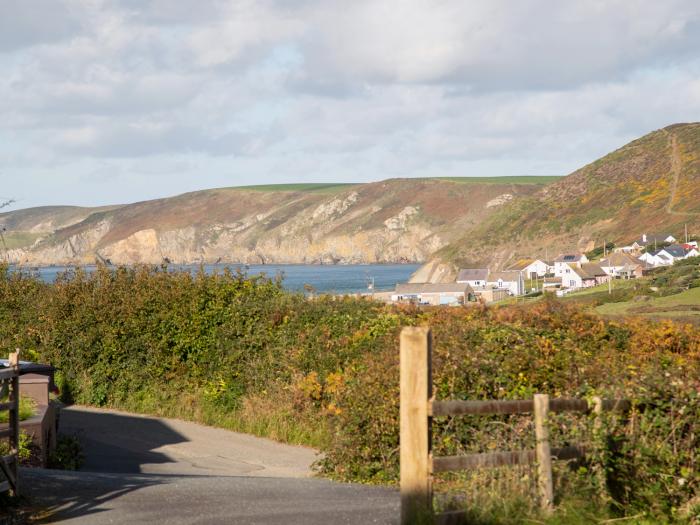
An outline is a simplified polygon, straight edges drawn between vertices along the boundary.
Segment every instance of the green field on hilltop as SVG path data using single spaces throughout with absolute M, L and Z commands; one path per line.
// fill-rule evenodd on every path
M 330 193 L 343 190 L 349 187 L 357 185 L 356 183 L 294 183 L 290 184 L 278 184 L 256 185 L 234 187 L 238 189 L 267 192 L 307 192 Z
M 526 184 L 545 185 L 556 181 L 562 178 L 562 176 L 496 176 L 492 177 L 435 177 L 435 179 L 444 180 L 464 184 Z
M 238 186 L 234 189 L 239 189 L 266 192 L 309 192 L 330 193 L 343 190 L 361 183 L 291 183 L 287 184 L 273 184 Z M 515 184 L 544 185 L 554 182 L 563 177 L 557 176 L 498 176 L 496 177 L 436 177 L 428 178 L 428 180 L 441 180 L 463 184 Z M 417 178 L 413 180 L 419 181 L 422 178 Z

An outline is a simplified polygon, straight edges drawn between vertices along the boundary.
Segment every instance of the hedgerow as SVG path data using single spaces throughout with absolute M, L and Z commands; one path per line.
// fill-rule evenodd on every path
M 539 392 L 566 397 L 600 396 L 631 399 L 634 409 L 625 416 L 608 415 L 600 432 L 587 415 L 558 415 L 550 420 L 553 445 L 585 444 L 591 452 L 586 460 L 559 466 L 558 496 L 602 500 L 621 512 L 640 511 L 661 520 L 697 520 L 700 476 L 698 470 L 700 403 L 700 334 L 690 326 L 635 320 L 608 322 L 569 303 L 547 300 L 524 306 L 419 309 L 387 306 L 363 299 L 322 297 L 311 300 L 285 291 L 278 280 L 235 273 L 212 275 L 170 272 L 163 268 L 140 267 L 69 272 L 50 286 L 31 276 L 0 268 L 0 354 L 20 346 L 25 356 L 57 365 L 63 396 L 77 402 L 181 417 L 319 447 L 324 454 L 317 467 L 324 475 L 348 481 L 395 483 L 398 476 L 398 333 L 403 325 L 430 325 L 434 335 L 434 385 L 437 398 L 478 399 L 521 399 Z M 435 418 L 433 444 L 436 455 L 533 447 L 534 435 L 529 417 Z M 436 489 L 475 486 L 489 474 L 482 472 L 438 477 Z

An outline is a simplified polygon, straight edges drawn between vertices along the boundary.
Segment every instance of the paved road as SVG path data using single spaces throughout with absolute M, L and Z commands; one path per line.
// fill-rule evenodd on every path
M 317 454 L 309 448 L 289 446 L 241 434 L 171 419 L 145 417 L 121 412 L 72 407 L 63 411 L 61 417 L 61 432 L 78 434 L 85 447 L 86 463 L 81 472 L 65 472 L 25 468 L 22 473 L 23 484 L 38 504 L 48 509 L 43 523 L 85 524 L 150 523 L 184 524 L 311 524 L 398 523 L 398 493 L 390 489 L 336 483 L 312 477 L 310 466 Z

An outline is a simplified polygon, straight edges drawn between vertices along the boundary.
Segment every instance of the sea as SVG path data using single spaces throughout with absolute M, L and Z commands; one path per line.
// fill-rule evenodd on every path
M 397 283 L 406 282 L 421 265 L 415 264 L 378 264 L 332 265 L 273 264 L 265 265 L 219 264 L 203 265 L 205 273 L 223 272 L 226 267 L 233 271 L 240 270 L 251 276 L 263 274 L 268 277 L 281 276 L 284 288 L 293 291 L 309 291 L 309 285 L 317 293 L 332 293 L 337 294 L 366 293 L 372 290 L 377 291 L 393 290 Z M 29 269 L 22 267 L 22 271 L 35 274 L 44 281 L 49 283 L 54 282 L 58 275 L 67 271 L 73 271 L 74 267 L 53 266 Z M 168 265 L 172 271 L 188 271 L 195 273 L 203 266 L 197 265 Z M 82 266 L 85 271 L 90 272 L 95 270 L 96 266 Z

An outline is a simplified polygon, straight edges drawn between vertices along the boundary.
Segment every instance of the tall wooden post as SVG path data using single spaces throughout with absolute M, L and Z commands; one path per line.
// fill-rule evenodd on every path
M 599 491 L 599 495 L 602 501 L 606 501 L 609 499 L 607 489 L 607 478 L 605 470 L 604 456 L 604 447 L 603 422 L 602 418 L 603 414 L 603 403 L 602 398 L 598 396 L 594 396 L 589 403 L 594 415 L 593 432 L 593 439 L 596 455 L 598 461 L 594 466 L 594 470 L 598 485 Z
M 538 488 L 540 493 L 541 505 L 544 510 L 551 510 L 553 506 L 552 460 L 547 421 L 549 410 L 549 396 L 545 394 L 534 394 L 534 411 L 536 442 L 536 452 L 538 472 Z
M 11 391 L 9 400 L 12 405 L 9 415 L 9 428 L 11 432 L 9 439 L 11 452 L 14 456 L 14 460 L 10 469 L 13 480 L 13 494 L 15 497 L 19 496 L 19 471 L 18 467 L 19 457 L 19 402 L 20 398 L 19 383 L 19 348 L 17 351 L 9 354 L 8 364 L 15 368 L 15 374 L 11 381 Z
M 429 399 L 432 394 L 431 360 L 432 338 L 430 329 L 426 327 L 407 327 L 402 330 L 400 337 L 400 479 L 401 501 L 401 525 L 408 525 L 423 521 L 432 513 L 431 455 L 431 421 L 428 414 Z

